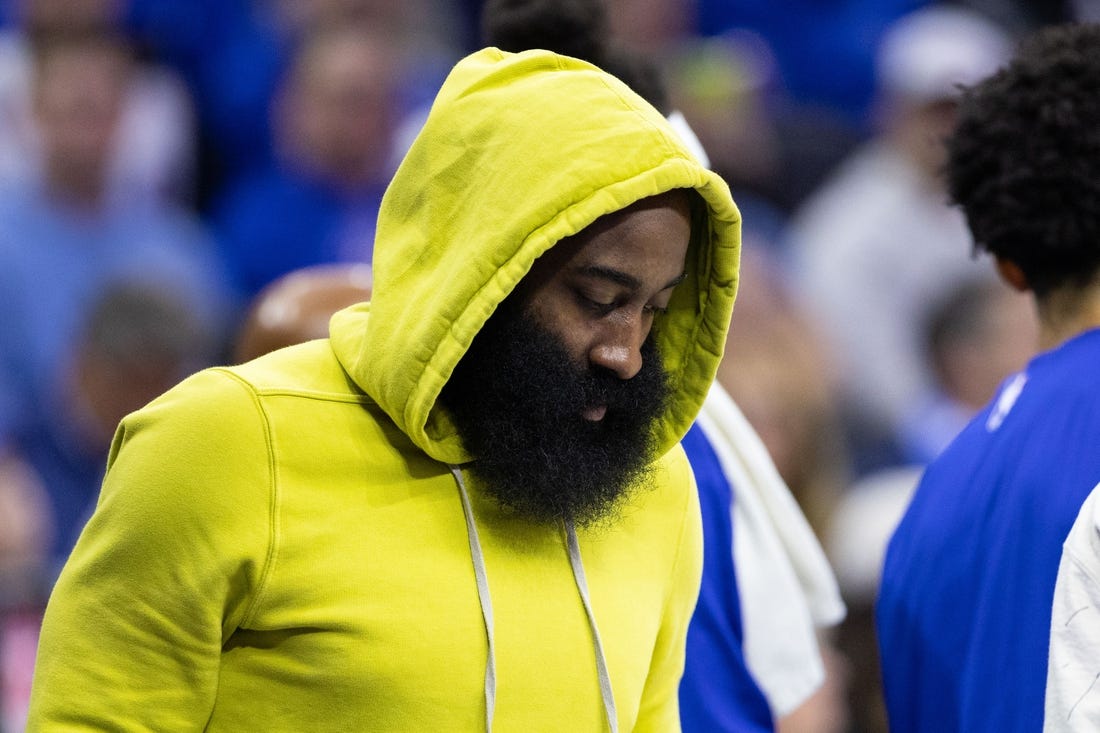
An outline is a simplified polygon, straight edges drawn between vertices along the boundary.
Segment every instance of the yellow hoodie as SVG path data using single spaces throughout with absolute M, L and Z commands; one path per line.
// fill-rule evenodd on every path
M 580 61 L 540 51 L 514 55 L 487 48 L 460 62 L 444 84 L 423 129 L 386 193 L 379 219 L 372 302 L 341 311 L 332 320 L 329 339 L 286 349 L 241 366 L 202 371 L 125 420 L 117 433 L 98 507 L 60 577 L 46 613 L 33 688 L 29 730 L 406 731 L 607 731 L 609 706 L 618 730 L 678 730 L 676 698 L 686 631 L 701 575 L 701 529 L 690 469 L 677 443 L 692 423 L 718 366 L 736 288 L 740 217 L 723 181 L 698 164 L 660 114 L 617 80 Z M 655 334 L 675 391 L 658 427 L 662 450 L 654 489 L 638 493 L 614 527 L 572 533 L 507 516 L 454 466 L 469 460 L 447 415 L 434 406 L 440 389 L 484 322 L 544 251 L 603 215 L 672 188 L 695 188 L 708 206 L 695 225 L 687 272 Z

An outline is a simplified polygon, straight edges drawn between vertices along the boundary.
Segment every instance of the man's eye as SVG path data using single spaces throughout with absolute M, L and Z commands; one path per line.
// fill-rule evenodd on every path
M 590 310 L 601 315 L 605 315 L 613 311 L 618 306 L 614 301 L 607 303 L 587 298 L 584 298 L 585 303 Z
M 590 297 L 582 293 L 577 293 L 578 300 L 586 309 L 599 315 L 605 315 L 613 311 L 618 306 L 617 302 L 613 300 L 609 302 L 604 301 Z

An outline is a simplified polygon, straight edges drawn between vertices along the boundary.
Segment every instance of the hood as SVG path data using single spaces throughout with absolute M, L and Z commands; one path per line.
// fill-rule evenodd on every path
M 676 188 L 696 189 L 707 206 L 694 222 L 684 281 L 676 288 L 667 313 L 653 329 L 672 387 L 670 406 L 654 428 L 662 451 L 673 446 L 690 427 L 714 377 L 722 353 L 736 291 L 740 242 L 740 215 L 722 178 L 702 167 L 661 114 L 621 82 L 588 63 L 541 50 L 512 54 L 488 47 L 461 60 L 445 80 L 422 129 L 388 187 L 380 209 L 373 260 L 374 282 L 371 301 L 338 312 L 329 324 L 333 350 L 353 382 L 372 398 L 423 451 L 440 461 L 459 465 L 470 460 L 448 415 L 435 404 L 440 391 L 482 325 L 546 250 L 603 216 L 641 199 Z

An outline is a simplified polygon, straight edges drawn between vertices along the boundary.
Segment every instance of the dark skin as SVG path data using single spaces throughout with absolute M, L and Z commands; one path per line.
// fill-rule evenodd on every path
M 656 314 L 667 308 L 674 289 L 684 278 L 684 265 L 689 241 L 691 216 L 688 192 L 676 190 L 642 200 L 620 211 L 601 218 L 575 236 L 563 240 L 536 262 L 518 290 L 527 314 L 561 341 L 578 366 L 600 367 L 627 381 L 639 372 L 642 363 L 641 346 L 648 337 Z M 603 405 L 591 405 L 585 412 L 586 419 L 597 421 L 605 414 Z
M 666 408 L 669 392 L 662 361 L 650 335 L 656 315 L 668 306 L 675 286 L 682 281 L 690 234 L 689 193 L 678 191 L 647 199 L 595 222 L 576 235 L 563 240 L 536 261 L 527 277 L 481 329 L 439 396 L 440 404 L 449 411 L 470 453 L 476 457 L 469 469 L 499 503 L 527 519 L 542 523 L 571 521 L 580 526 L 592 526 L 611 518 L 632 489 L 646 484 L 648 466 L 653 457 L 652 424 Z

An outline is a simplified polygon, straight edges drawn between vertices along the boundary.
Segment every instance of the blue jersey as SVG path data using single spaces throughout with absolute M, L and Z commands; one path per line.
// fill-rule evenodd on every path
M 688 631 L 685 670 L 678 693 L 683 733 L 753 733 L 773 730 L 772 716 L 767 701 L 751 676 L 745 662 L 739 597 L 733 560 L 732 493 L 730 484 L 703 430 L 696 423 L 682 441 L 696 478 L 699 492 L 704 534 L 704 568 L 699 600 Z
M 876 612 L 886 701 L 892 732 L 1042 731 L 1051 606 L 1062 544 L 1088 494 L 1100 478 L 1100 332 L 1095 329 L 1033 359 L 1024 372 L 1005 381 L 997 397 L 928 468 L 888 547 Z

